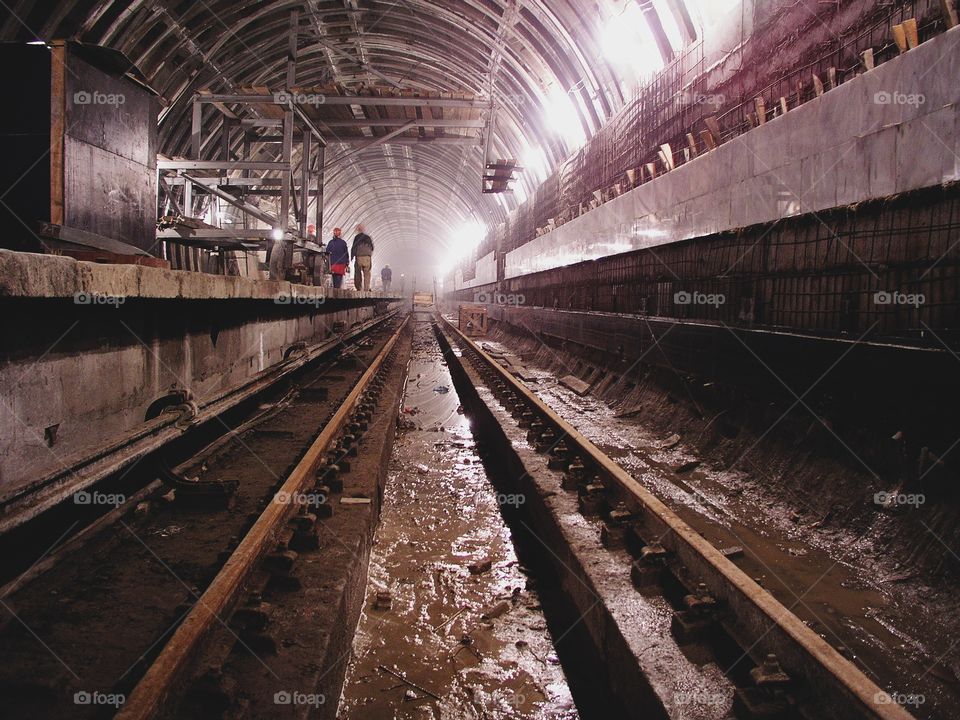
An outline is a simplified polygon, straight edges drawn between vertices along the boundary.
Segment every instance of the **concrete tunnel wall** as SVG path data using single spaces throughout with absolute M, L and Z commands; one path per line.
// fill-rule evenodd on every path
M 960 62 L 960 27 L 956 27 L 782 115 L 655 179 L 628 192 L 505 254 L 505 278 L 509 279 L 586 260 L 656 246 L 960 180 L 960 118 L 957 113 L 960 91 L 955 72 Z M 490 259 L 483 257 L 474 280 L 457 284 L 455 288 L 478 286 L 490 281 Z
M 56 257 L 0 252 L 0 296 L 6 296 L 8 311 L 2 321 L 5 341 L 0 349 L 0 383 L 7 391 L 0 409 L 0 501 L 141 427 L 151 404 L 176 390 L 189 389 L 200 405 L 282 361 L 285 353 L 296 343 L 317 344 L 331 337 L 334 322 L 344 322 L 346 328 L 374 317 L 376 302 L 386 302 L 384 293 L 356 293 L 234 278 L 129 266 L 101 266 Z M 301 300 L 285 304 L 275 299 L 288 292 Z

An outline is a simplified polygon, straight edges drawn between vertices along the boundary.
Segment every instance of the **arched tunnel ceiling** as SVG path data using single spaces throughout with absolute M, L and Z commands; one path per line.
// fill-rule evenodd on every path
M 375 87 L 467 94 L 498 106 L 490 157 L 523 159 L 532 147 L 543 153 L 548 167 L 554 167 L 570 150 L 548 121 L 544 103 L 550 93 L 566 92 L 585 136 L 593 134 L 625 101 L 621 75 L 606 59 L 601 28 L 634 0 L 173 0 L 62 0 L 8 0 L 0 34 L 2 40 L 47 40 L 67 38 L 108 46 L 123 52 L 161 96 L 160 151 L 169 156 L 189 155 L 192 96 L 201 90 L 230 94 L 252 87 L 285 89 L 291 10 L 299 11 L 296 87 L 336 84 L 345 95 Z M 470 147 L 387 145 L 367 149 L 337 163 L 335 158 L 352 150 L 328 136 L 327 162 L 335 162 L 326 176 L 323 232 L 364 221 L 387 261 L 402 266 L 442 262 L 456 247 L 459 227 L 474 219 L 491 228 L 518 204 L 515 195 L 481 195 L 483 142 Z M 661 54 L 669 52 L 658 13 L 686 14 L 683 0 L 643 0 L 637 4 L 648 19 Z M 527 194 L 535 188 L 537 180 L 529 170 L 519 180 Z M 212 110 L 203 123 L 220 122 Z

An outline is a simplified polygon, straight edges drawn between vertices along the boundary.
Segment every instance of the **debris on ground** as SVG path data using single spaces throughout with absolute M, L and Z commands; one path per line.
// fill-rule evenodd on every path
M 374 610 L 390 610 L 392 607 L 392 593 L 387 590 L 381 590 L 376 593 L 374 605 Z
M 507 612 L 512 609 L 512 605 L 510 601 L 502 600 L 492 606 L 484 610 L 481 616 L 484 619 L 495 619 L 503 615 Z
M 492 561 L 488 559 L 469 564 L 468 567 L 469 572 L 473 575 L 477 575 L 482 574 L 490 570 L 492 566 Z
M 583 381 L 573 375 L 568 375 L 561 378 L 559 382 L 564 386 L 579 396 L 584 396 L 589 392 L 590 388 L 589 383 Z
M 450 392 L 450 388 L 445 385 L 438 385 L 432 390 L 435 392 L 441 394 L 445 394 Z
M 657 449 L 664 450 L 671 449 L 675 447 L 679 444 L 681 439 L 679 434 L 674 434 L 669 437 L 661 442 L 657 445 Z

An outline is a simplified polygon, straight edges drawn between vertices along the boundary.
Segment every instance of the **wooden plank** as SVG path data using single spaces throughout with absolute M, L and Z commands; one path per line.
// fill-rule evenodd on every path
M 956 0 L 940 0 L 940 7 L 947 29 L 957 26 L 958 22 L 958 15 L 957 11 Z
M 589 391 L 590 385 L 573 375 L 568 375 L 560 379 L 560 383 L 575 393 L 579 396 L 585 396 Z
M 672 148 L 668 142 L 660 145 L 660 150 L 665 167 L 668 171 L 672 171 L 675 167 Z
M 897 24 L 892 27 L 892 32 L 894 40 L 901 54 L 907 51 L 907 44 L 906 33 L 903 24 Z
M 913 49 L 917 47 L 919 43 L 918 28 L 917 21 L 914 17 L 904 21 L 903 26 L 905 32 L 908 49 Z
M 716 144 L 720 142 L 722 135 L 718 120 L 715 116 L 708 116 L 704 118 L 704 122 L 710 132 L 713 136 Z
M 56 41 L 51 44 L 51 117 L 50 142 L 50 222 L 62 226 L 65 217 L 64 194 L 64 146 L 66 103 L 66 41 Z
M 822 82 L 819 77 L 814 73 L 812 76 L 816 96 L 822 96 L 824 93 L 824 86 Z

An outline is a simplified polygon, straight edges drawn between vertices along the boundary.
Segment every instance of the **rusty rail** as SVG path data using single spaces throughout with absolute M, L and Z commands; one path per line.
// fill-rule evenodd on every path
M 224 623 L 221 615 L 227 613 L 242 590 L 244 582 L 274 543 L 276 534 L 297 509 L 297 504 L 271 502 L 266 508 L 186 617 L 136 686 L 120 712 L 115 716 L 117 720 L 148 720 L 158 717 L 169 702 L 175 698 L 179 682 L 183 679 L 205 638 L 216 623 Z M 391 337 L 277 492 L 292 497 L 304 491 L 312 481 L 319 461 L 342 427 L 368 384 L 392 350 L 409 320 L 408 315 L 396 332 Z
M 627 472 L 554 411 L 447 319 L 443 322 L 461 345 L 496 371 L 503 380 L 538 416 L 557 429 L 557 441 L 564 440 L 575 454 L 581 454 L 640 507 L 648 521 L 660 532 L 659 543 L 674 554 L 710 591 L 733 611 L 732 629 L 738 641 L 745 641 L 750 655 L 774 653 L 787 673 L 802 680 L 805 686 L 816 694 L 820 708 L 831 708 L 820 717 L 908 720 L 913 717 L 855 666 L 678 516 Z

